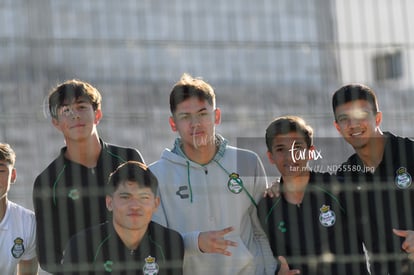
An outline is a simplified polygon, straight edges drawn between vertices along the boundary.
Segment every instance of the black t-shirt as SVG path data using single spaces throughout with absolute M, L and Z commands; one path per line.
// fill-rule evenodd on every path
M 414 186 L 411 181 L 414 174 L 414 143 L 411 139 L 398 137 L 388 133 L 384 133 L 386 140 L 382 161 L 373 173 L 369 167 L 365 168 L 361 159 L 355 153 L 346 161 L 337 172 L 338 180 L 342 182 L 344 187 L 340 198 L 344 203 L 350 223 L 354 225 L 354 231 L 357 232 L 358 245 L 365 260 L 365 274 L 388 274 L 393 275 L 414 274 L 414 265 L 407 257 L 406 253 L 402 251 L 401 246 L 404 239 L 395 235 L 392 231 L 393 228 L 407 230 L 414 230 Z M 366 270 L 369 269 L 371 273 Z
M 105 143 L 101 140 L 102 149 L 95 168 L 89 168 L 71 161 L 64 157 L 66 147 L 62 148 L 60 155 L 36 178 L 33 191 L 33 201 L 37 227 L 37 254 L 41 268 L 51 273 L 58 267 L 61 261 L 63 249 L 71 236 L 84 229 L 108 220 L 108 212 L 106 208 L 104 188 L 110 175 L 121 163 L 131 160 L 143 162 L 141 155 L 136 149 L 121 147 Z
M 132 274 L 136 275 L 153 274 L 182 275 L 182 268 L 184 253 L 184 247 L 183 240 L 180 234 L 175 231 L 162 226 L 154 222 L 150 222 L 146 233 L 136 250 L 129 250 L 124 244 L 117 234 L 113 227 L 112 222 L 108 222 L 83 231 L 73 237 L 65 250 L 62 268 L 66 271 L 61 274 L 71 274 L 70 270 L 75 274 Z
M 357 268 L 346 264 L 346 255 L 350 255 L 350 249 L 344 241 L 348 233 L 345 210 L 338 196 L 339 192 L 338 184 L 333 176 L 328 173 L 321 173 L 311 172 L 309 182 L 301 205 L 295 205 L 287 202 L 283 196 L 276 198 L 263 198 L 258 205 L 258 215 L 262 225 L 268 237 L 274 256 L 285 256 L 291 269 L 300 269 L 302 274 L 351 274 Z M 283 190 L 283 178 L 280 186 Z

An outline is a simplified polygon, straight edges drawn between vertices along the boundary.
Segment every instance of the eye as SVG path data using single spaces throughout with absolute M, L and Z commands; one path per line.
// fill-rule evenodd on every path
M 128 200 L 130 197 L 130 195 L 126 194 L 120 194 L 119 197 L 124 200 Z
M 65 106 L 61 107 L 59 112 L 61 115 L 65 115 L 66 116 L 70 114 L 71 112 L 71 110 L 69 106 Z
M 341 116 L 337 118 L 338 123 L 345 123 L 349 121 L 349 118 L 346 116 Z
M 189 121 L 191 117 L 190 115 L 186 114 L 180 114 L 182 115 L 178 115 L 177 118 L 178 120 L 185 121 Z
M 285 148 L 283 147 L 277 147 L 275 150 L 275 152 L 279 152 L 280 153 L 285 151 Z
M 207 112 L 202 112 L 198 114 L 198 117 L 202 118 L 205 117 L 206 117 L 210 114 Z
M 86 103 L 80 103 L 77 105 L 77 109 L 80 110 L 85 110 L 89 109 L 90 104 Z

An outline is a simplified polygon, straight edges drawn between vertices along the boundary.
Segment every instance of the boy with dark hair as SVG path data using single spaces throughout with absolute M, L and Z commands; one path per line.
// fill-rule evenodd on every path
M 60 154 L 35 180 L 33 192 L 33 201 L 37 224 L 37 242 L 38 256 L 41 268 L 52 273 L 59 268 L 64 247 L 71 236 L 83 229 L 107 221 L 107 215 L 103 187 L 110 173 L 123 162 L 130 160 L 143 161 L 141 154 L 135 149 L 116 146 L 105 142 L 99 137 L 97 127 L 102 117 L 101 102 L 102 97 L 98 90 L 90 84 L 79 80 L 69 80 L 59 85 L 51 91 L 48 98 L 49 102 L 49 111 L 52 118 L 52 124 L 63 134 L 66 146 L 62 148 Z
M 350 84 L 342 87 L 333 94 L 332 105 L 335 118 L 334 125 L 345 141 L 351 145 L 356 152 L 342 164 L 337 172 L 338 179 L 353 191 L 346 201 L 348 213 L 352 213 L 358 234 L 359 246 L 364 252 L 368 264 L 366 270 L 367 274 L 388 274 L 393 275 L 414 274 L 414 264 L 408 260 L 406 255 L 401 254 L 401 248 L 407 252 L 411 258 L 414 252 L 414 232 L 409 230 L 414 228 L 414 217 L 412 211 L 414 207 L 414 187 L 411 182 L 414 174 L 414 142 L 410 139 L 396 136 L 389 132 L 382 132 L 380 126 L 382 119 L 382 114 L 379 110 L 376 95 L 372 89 L 362 84 Z M 399 237 L 407 238 L 404 242 Z
M 158 180 L 145 165 L 139 162 L 129 161 L 119 166 L 111 175 L 106 186 L 106 208 L 113 213 L 111 221 L 85 230 L 73 237 L 65 250 L 63 264 L 65 271 L 71 270 L 77 274 L 103 274 L 107 272 L 114 274 L 157 274 L 182 275 L 182 263 L 184 255 L 184 247 L 181 235 L 177 232 L 151 221 L 152 215 L 159 206 L 160 200 L 157 195 L 158 187 Z
M 300 270 L 302 274 L 352 274 L 352 268 L 350 264 L 338 264 L 349 251 L 343 247 L 335 247 L 335 240 L 343 239 L 346 233 L 345 212 L 335 190 L 335 178 L 328 173 L 313 172 L 307 163 L 312 159 L 314 147 L 313 142 L 313 130 L 302 118 L 295 116 L 283 116 L 275 119 L 267 127 L 265 137 L 267 148 L 267 155 L 270 163 L 275 165 L 281 176 L 279 183 L 280 196 L 272 198 L 268 197 L 262 199 L 258 206 L 258 215 L 262 225 L 269 239 L 274 256 L 282 255 L 286 257 L 291 266 Z
M 159 180 L 161 204 L 154 216 L 154 220 L 181 233 L 184 239 L 185 249 L 184 274 L 247 274 L 274 274 L 276 265 L 265 234 L 257 218 L 256 205 L 263 195 L 267 185 L 265 172 L 259 157 L 255 153 L 230 146 L 226 140 L 215 132 L 215 126 L 220 123 L 221 111 L 216 106 L 214 90 L 206 81 L 184 74 L 180 81 L 176 83 L 170 94 L 170 106 L 171 114 L 169 121 L 172 130 L 179 133 L 172 150 L 165 149 L 160 160 L 149 166 Z
M 33 275 L 38 274 L 38 263 L 36 255 L 36 230 L 34 212 L 23 207 L 9 200 L 7 196 L 11 185 L 15 182 L 17 174 L 14 166 L 16 157 L 14 150 L 8 144 L 0 143 L 0 232 L 0 273 L 13 275 L 17 274 L 22 275 Z

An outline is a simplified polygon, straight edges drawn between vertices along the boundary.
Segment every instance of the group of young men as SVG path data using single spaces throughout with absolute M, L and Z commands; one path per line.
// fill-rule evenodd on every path
M 49 108 L 53 125 L 64 135 L 65 145 L 59 155 L 35 180 L 33 191 L 34 213 L 7 200 L 7 192 L 16 175 L 13 150 L 7 144 L 0 144 L 0 229 L 7 231 L 6 238 L 0 238 L 0 250 L 8 256 L 0 259 L 2 273 L 15 274 L 18 266 L 20 274 L 38 274 L 38 261 L 41 268 L 53 274 L 273 274 L 401 274 L 413 274 L 414 236 L 412 176 L 414 172 L 414 144 L 412 140 L 401 138 L 380 130 L 382 116 L 374 92 L 368 87 L 358 84 L 346 85 L 334 93 L 332 100 L 336 129 L 356 151 L 341 167 L 337 174 L 319 173 L 307 169 L 309 159 L 292 160 L 291 148 L 313 150 L 313 129 L 298 116 L 284 116 L 273 120 L 266 130 L 267 157 L 281 174 L 280 180 L 270 188 L 261 160 L 256 153 L 229 145 L 227 140 L 215 131 L 221 120 L 221 110 L 216 106 L 215 91 L 206 81 L 184 74 L 170 92 L 170 126 L 179 136 L 171 149 L 165 149 L 160 160 L 146 166 L 139 151 L 106 143 L 99 137 L 97 126 L 102 117 L 101 96 L 96 88 L 84 81 L 70 80 L 55 87 L 49 95 Z M 352 169 L 357 166 L 371 169 Z

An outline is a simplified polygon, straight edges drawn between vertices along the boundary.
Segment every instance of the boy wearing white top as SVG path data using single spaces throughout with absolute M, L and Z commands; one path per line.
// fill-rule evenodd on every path
M 34 212 L 8 200 L 7 195 L 11 184 L 15 182 L 16 178 L 16 170 L 14 167 L 16 157 L 15 153 L 9 144 L 0 143 L 0 236 L 0 274 L 14 274 L 25 275 L 38 274 L 38 264 L 35 247 L 35 239 L 36 229 Z

